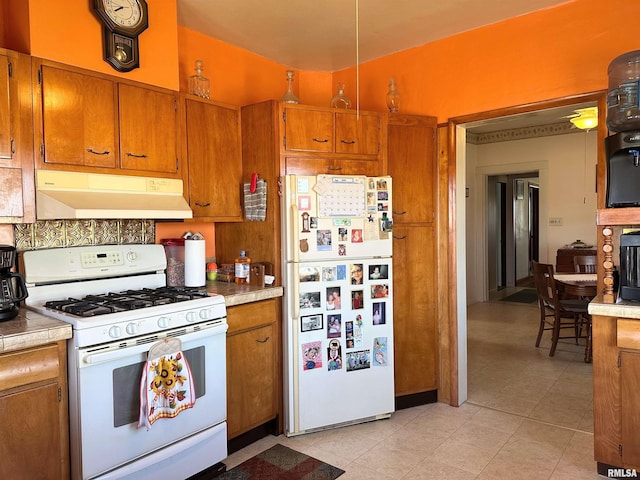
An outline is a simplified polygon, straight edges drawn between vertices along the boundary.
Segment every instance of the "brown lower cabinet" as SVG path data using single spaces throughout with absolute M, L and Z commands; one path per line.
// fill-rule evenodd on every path
M 592 315 L 593 331 L 593 370 L 594 392 L 594 452 L 600 474 L 607 475 L 609 468 L 619 468 L 640 470 L 640 400 L 640 319 L 631 319 L 608 316 Z
M 281 388 L 278 362 L 280 339 L 279 299 L 271 299 L 263 301 L 228 307 L 227 316 L 229 327 L 227 334 L 227 418 L 228 438 L 232 439 L 277 418 L 279 409 Z
M 66 349 L 66 341 L 7 353 L 0 355 L 0 416 L 3 433 L 0 437 L 0 478 L 49 479 L 69 479 L 69 469 Z

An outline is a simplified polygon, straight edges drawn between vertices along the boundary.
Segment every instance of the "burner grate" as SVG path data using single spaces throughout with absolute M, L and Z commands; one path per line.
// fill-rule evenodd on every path
M 121 292 L 88 295 L 81 299 L 71 298 L 63 300 L 55 300 L 46 302 L 45 307 L 61 311 L 78 316 L 86 317 L 139 309 L 208 297 L 206 289 L 194 287 L 160 287 L 155 289 L 145 288 L 138 290 L 128 290 Z

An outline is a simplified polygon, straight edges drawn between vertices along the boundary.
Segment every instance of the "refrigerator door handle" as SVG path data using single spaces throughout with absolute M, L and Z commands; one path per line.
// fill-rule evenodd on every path
M 292 306 L 291 310 L 292 314 L 292 322 L 298 322 L 300 315 L 299 284 L 299 278 L 292 278 L 291 287 L 292 285 Z M 295 271 L 298 265 L 299 264 L 293 264 L 291 268 L 293 269 L 292 275 L 296 275 L 298 272 Z M 296 333 L 297 331 L 297 325 L 296 327 Z
M 293 203 L 290 208 L 291 214 L 291 239 L 292 243 L 291 247 L 292 261 L 295 262 L 299 262 L 299 239 L 298 216 L 299 212 L 297 204 Z

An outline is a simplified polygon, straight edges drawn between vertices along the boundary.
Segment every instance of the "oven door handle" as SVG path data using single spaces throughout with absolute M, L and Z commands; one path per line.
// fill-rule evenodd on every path
M 80 354 L 80 367 L 95 365 L 139 354 L 146 354 L 149 350 L 156 342 L 143 344 L 106 351 L 101 352 Z M 227 323 L 206 329 L 181 335 L 177 337 L 184 342 L 187 342 L 225 333 L 227 329 Z M 162 342 L 162 337 L 157 340 Z

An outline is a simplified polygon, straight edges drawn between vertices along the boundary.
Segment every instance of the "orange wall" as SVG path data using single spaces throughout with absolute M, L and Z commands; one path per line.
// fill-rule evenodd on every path
M 594 91 L 607 88 L 607 65 L 619 54 L 640 48 L 635 30 L 624 19 L 640 19 L 640 2 L 636 0 L 577 0 L 557 7 L 514 18 L 360 65 L 361 108 L 375 111 L 385 109 L 385 98 L 389 77 L 395 74 L 401 96 L 401 112 L 436 115 L 442 121 L 458 116 Z M 355 68 L 334 73 L 334 81 L 343 80 L 348 84 L 354 83 Z
M 178 27 L 179 51 L 180 91 L 188 91 L 188 77 L 195 73 L 195 60 L 202 60 L 204 66 L 203 75 L 210 80 L 212 100 L 237 105 L 243 105 L 281 98 L 287 88 L 286 73 L 287 67 L 250 52 L 183 27 Z M 302 72 L 294 69 L 294 92 L 303 104 L 328 106 L 331 96 L 332 73 Z
M 178 90 L 178 50 L 177 27 L 177 0 L 147 0 L 149 11 L 149 27 L 139 37 L 140 68 L 126 73 L 119 73 L 103 60 L 101 25 L 92 12 L 90 6 L 93 2 L 86 0 L 64 0 L 64 2 L 47 0 L 29 0 L 30 50 L 31 55 L 85 68 L 175 90 Z
M 401 98 L 401 112 L 436 115 L 442 122 L 452 117 L 603 89 L 607 88 L 607 66 L 616 55 L 639 48 L 635 31 L 627 25 L 621 25 L 621 20 L 640 17 L 640 2 L 636 0 L 574 0 L 560 6 L 518 17 L 431 43 L 360 65 L 360 108 L 367 110 L 385 111 L 385 96 L 390 75 L 396 76 Z M 240 105 L 281 97 L 286 87 L 285 72 L 288 67 L 177 25 L 177 0 L 148 0 L 151 26 L 140 36 L 141 68 L 121 76 L 177 90 L 187 91 L 188 76 L 193 75 L 195 59 L 203 59 L 205 68 L 204 75 L 211 79 L 213 100 Z M 0 23 L 2 46 L 19 50 L 30 47 L 30 54 L 90 69 L 118 75 L 102 58 L 101 27 L 91 12 L 88 0 L 65 0 L 65 8 L 59 8 L 60 3 L 47 0 L 29 0 L 28 16 L 23 9 L 10 7 L 14 0 L 1 0 L 4 22 Z M 328 106 L 338 81 L 344 81 L 354 106 L 356 102 L 355 67 L 334 73 L 296 71 L 295 91 L 303 104 Z M 25 40 L 24 28 L 30 29 L 29 42 Z

